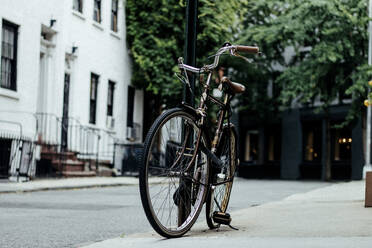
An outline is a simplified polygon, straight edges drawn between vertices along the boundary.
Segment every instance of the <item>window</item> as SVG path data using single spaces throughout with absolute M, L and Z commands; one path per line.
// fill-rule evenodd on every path
M 16 91 L 16 82 L 17 50 L 18 26 L 3 20 L 2 25 L 2 33 L 1 62 L 1 72 L 0 85 L 1 87 Z
M 97 94 L 98 88 L 99 76 L 93 73 L 91 74 L 91 78 L 90 97 L 90 115 L 89 122 L 93 124 L 97 123 L 96 122 L 96 117 L 97 99 Z
M 111 81 L 109 81 L 108 84 L 108 90 L 107 107 L 107 116 L 113 116 L 113 109 L 114 97 L 115 83 Z
M 303 140 L 304 158 L 303 156 L 304 161 L 309 162 L 320 162 L 321 160 L 322 138 L 322 129 L 321 122 L 305 122 L 307 123 L 303 123 Z
M 250 130 L 246 133 L 245 142 L 245 148 L 244 161 L 249 161 L 253 162 L 258 160 L 259 138 L 259 134 L 258 130 Z
M 267 136 L 267 161 L 271 162 L 280 161 L 281 157 L 281 131 L 280 126 L 271 126 L 268 131 L 267 135 L 264 136 Z
M 340 129 L 333 129 L 331 133 L 332 133 L 332 137 L 333 159 L 331 160 L 335 161 L 344 162 L 351 161 L 351 146 L 352 142 L 351 131 L 349 128 L 344 128 Z
M 119 31 L 118 30 L 118 23 L 117 25 L 118 17 L 118 0 L 112 0 L 111 18 L 111 30 L 115 32 Z
M 94 7 L 93 18 L 96 22 L 101 23 L 102 19 L 101 14 L 101 0 L 94 0 Z
M 73 0 L 73 10 L 77 11 L 81 13 L 82 13 L 82 9 L 83 5 L 82 4 L 83 0 Z
M 131 86 L 128 86 L 128 95 L 127 118 L 127 126 L 130 127 L 134 127 L 133 119 L 134 107 L 134 106 L 135 88 Z

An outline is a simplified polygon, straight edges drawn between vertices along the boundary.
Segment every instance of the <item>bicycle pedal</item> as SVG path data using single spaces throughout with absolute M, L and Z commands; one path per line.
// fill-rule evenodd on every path
M 228 225 L 230 225 L 232 219 L 231 218 L 230 214 L 216 211 L 213 214 L 212 219 L 213 217 L 213 221 L 219 224 Z

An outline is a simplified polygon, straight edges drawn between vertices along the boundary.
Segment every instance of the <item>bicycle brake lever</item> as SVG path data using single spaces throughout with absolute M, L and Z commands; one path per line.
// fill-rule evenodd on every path
M 249 63 L 253 63 L 254 62 L 253 59 L 250 59 L 237 53 L 236 51 L 233 51 L 231 54 L 234 56 L 238 57 L 244 60 Z

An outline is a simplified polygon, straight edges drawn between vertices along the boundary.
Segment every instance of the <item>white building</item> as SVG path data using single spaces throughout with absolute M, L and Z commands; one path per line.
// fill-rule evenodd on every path
M 0 10 L 0 39 L 2 43 L 0 54 L 1 58 L 0 97 L 0 177 L 17 176 L 19 171 L 33 177 L 42 163 L 35 163 L 35 160 L 46 158 L 53 162 L 55 170 L 70 170 L 75 163 L 75 170 L 87 170 L 87 161 L 97 161 L 112 164 L 114 157 L 114 143 L 138 142 L 142 140 L 141 134 L 143 103 L 143 92 L 130 86 L 130 64 L 127 52 L 125 34 L 125 14 L 124 1 L 118 0 L 2 0 Z M 23 153 L 19 152 L 19 147 L 23 147 Z M 66 167 L 68 169 L 61 169 L 61 164 Z

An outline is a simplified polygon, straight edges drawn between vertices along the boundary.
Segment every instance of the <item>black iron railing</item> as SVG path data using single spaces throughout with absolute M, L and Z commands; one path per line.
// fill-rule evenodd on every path
M 23 135 L 24 128 L 20 122 L 5 120 L 0 120 L 0 178 L 15 177 L 19 178 L 21 176 L 29 178 L 35 176 L 36 170 L 36 157 L 45 150 L 58 155 L 53 158 L 62 161 L 68 158 L 63 155 L 67 153 L 74 153 L 77 159 L 88 162 L 91 170 L 93 164 L 97 165 L 101 162 L 106 164 L 110 164 L 114 163 L 114 154 L 116 139 L 114 131 L 81 124 L 80 121 L 75 118 L 70 117 L 66 119 L 50 113 L 35 113 L 0 111 L 5 113 L 17 115 L 17 121 L 23 115 L 31 116 L 30 123 L 27 123 L 28 126 L 27 135 Z M 41 148 L 38 151 L 37 147 Z
M 60 152 L 67 151 L 76 153 L 78 158 L 84 160 L 91 160 L 104 161 L 112 163 L 113 162 L 114 146 L 116 139 L 113 131 L 108 130 L 86 125 L 82 125 L 76 118 L 70 117 L 66 119 L 49 113 L 36 113 L 37 125 L 38 143 L 41 145 L 46 145 L 51 147 L 55 147 L 55 152 Z
M 28 179 L 35 174 L 35 161 L 34 157 L 35 153 L 35 145 L 32 138 L 23 135 L 23 131 L 22 124 L 18 122 L 6 120 L 0 120 L 0 124 L 10 127 L 9 130 L 0 130 L 0 178 L 17 177 L 17 182 L 21 176 Z

